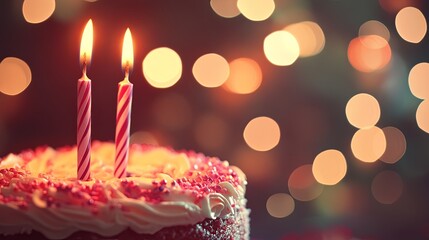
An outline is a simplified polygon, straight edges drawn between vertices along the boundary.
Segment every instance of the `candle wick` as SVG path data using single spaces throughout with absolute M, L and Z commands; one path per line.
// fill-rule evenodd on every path
M 87 78 L 87 73 L 86 75 L 87 71 L 87 65 L 85 60 L 83 63 L 83 71 L 82 69 L 83 74 L 83 78 Z
M 83 74 L 83 78 L 87 78 L 87 73 L 86 75 L 87 71 L 87 65 L 86 56 L 86 52 L 83 53 L 82 68 L 83 66 L 82 70 Z
M 129 77 L 129 72 L 130 68 L 128 60 L 125 66 L 125 78 L 128 79 Z

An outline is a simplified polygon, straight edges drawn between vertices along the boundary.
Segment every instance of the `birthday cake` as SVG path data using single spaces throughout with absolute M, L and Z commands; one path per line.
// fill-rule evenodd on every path
M 0 239 L 188 239 L 229 239 L 242 240 L 249 239 L 249 211 L 246 207 L 245 190 L 246 181 L 245 176 L 240 170 L 224 161 L 193 152 L 177 152 L 167 148 L 142 145 L 131 145 L 126 177 L 119 179 L 113 176 L 115 148 L 113 143 L 96 142 L 92 143 L 91 163 L 91 181 L 76 181 L 76 147 L 67 147 L 56 149 L 45 147 L 25 151 L 18 154 L 10 154 L 0 160 Z

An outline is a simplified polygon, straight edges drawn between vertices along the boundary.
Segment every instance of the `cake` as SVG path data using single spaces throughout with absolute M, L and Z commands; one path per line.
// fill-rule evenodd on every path
M 136 144 L 130 145 L 130 156 L 127 168 L 127 177 L 120 179 L 113 177 L 115 148 L 113 143 L 95 141 L 92 145 L 91 160 L 91 181 L 76 180 L 76 147 L 66 147 L 55 149 L 48 147 L 41 147 L 16 154 L 10 154 L 0 160 L 0 239 L 168 239 L 227 239 L 242 240 L 249 239 L 249 211 L 246 207 L 245 191 L 246 179 L 241 170 L 219 159 L 190 151 L 177 152 L 167 148 Z

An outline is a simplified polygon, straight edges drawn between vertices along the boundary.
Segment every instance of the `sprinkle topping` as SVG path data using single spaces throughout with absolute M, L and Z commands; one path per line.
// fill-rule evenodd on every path
M 107 205 L 111 208 L 118 208 L 127 211 L 110 200 L 123 196 L 131 199 L 144 201 L 153 205 L 167 200 L 172 191 L 178 191 L 193 198 L 196 204 L 205 196 L 211 193 L 226 193 L 230 190 L 224 188 L 220 183 L 228 182 L 236 187 L 243 184 L 244 180 L 229 165 L 226 161 L 221 161 L 217 158 L 209 157 L 193 152 L 175 152 L 171 150 L 162 148 L 162 152 L 155 154 L 160 148 L 142 145 L 132 145 L 130 153 L 131 159 L 126 178 L 118 180 L 113 177 L 110 155 L 111 149 L 100 143 L 94 143 L 93 148 L 97 153 L 92 158 L 94 162 L 91 171 L 96 173 L 91 175 L 100 178 L 87 182 L 80 181 L 72 177 L 75 172 L 71 164 L 75 164 L 75 148 L 64 148 L 56 151 L 47 147 L 39 148 L 33 151 L 24 151 L 19 156 L 21 161 L 19 166 L 7 168 L 1 164 L 5 159 L 0 160 L 0 203 L 9 205 L 22 210 L 26 210 L 30 204 L 40 208 L 59 208 L 63 205 L 81 206 L 90 209 L 93 214 L 98 214 L 99 205 Z M 170 160 L 160 160 L 154 159 L 158 156 L 172 156 Z M 150 161 L 145 161 L 143 155 L 150 155 Z M 148 182 L 148 178 L 153 180 Z

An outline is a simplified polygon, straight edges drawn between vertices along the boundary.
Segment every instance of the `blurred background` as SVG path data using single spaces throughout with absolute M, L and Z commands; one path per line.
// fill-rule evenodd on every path
M 92 59 L 88 74 L 92 81 L 92 139 L 114 141 L 117 83 L 125 77 L 121 67 L 122 41 L 126 27 L 130 28 L 133 36 L 135 60 L 130 80 L 134 85 L 131 133 L 131 142 L 170 146 L 176 149 L 190 149 L 227 160 L 241 168 L 248 176 L 247 199 L 251 212 L 251 239 L 429 239 L 429 99 L 429 47 L 427 33 L 428 1 L 422 0 L 210 0 L 155 1 L 133 0 L 1 0 L 0 8 L 0 157 L 42 145 L 57 147 L 76 144 L 76 87 L 82 71 L 79 61 L 79 50 L 82 33 L 87 21 L 91 18 L 94 24 L 94 43 Z

